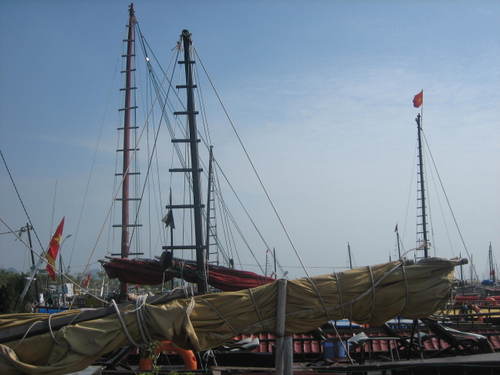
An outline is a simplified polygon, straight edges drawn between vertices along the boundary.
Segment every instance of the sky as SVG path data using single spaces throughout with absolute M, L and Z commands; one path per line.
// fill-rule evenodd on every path
M 473 255 L 479 277 L 486 278 L 488 245 L 491 241 L 496 258 L 500 243 L 499 195 L 500 3 L 492 1 L 384 1 L 136 1 L 135 6 L 140 28 L 162 63 L 167 67 L 182 29 L 190 29 L 196 50 L 203 61 L 309 274 L 327 273 L 347 267 L 347 241 L 351 244 L 355 266 L 381 263 L 396 255 L 394 227 L 397 222 L 405 249 L 415 248 L 416 184 L 416 127 L 412 96 L 424 89 L 423 127 L 448 198 L 468 250 Z M 63 247 L 63 257 L 77 273 L 116 249 L 106 215 L 112 201 L 118 128 L 121 118 L 117 109 L 123 106 L 119 88 L 124 85 L 120 72 L 128 12 L 127 1 L 6 1 L 0 14 L 0 46 L 3 52 L 0 62 L 0 146 L 41 243 L 34 248 L 40 253 L 63 215 L 66 219 L 65 234 L 72 234 Z M 201 78 L 215 155 L 270 247 L 275 247 L 280 263 L 293 278 L 305 274 L 207 81 Z M 451 258 L 465 252 L 435 175 L 427 162 L 434 255 Z M 20 228 L 28 221 L 3 164 L 0 169 L 0 218 L 12 228 Z M 26 248 L 11 235 L 0 235 L 0 266 L 27 270 L 30 264 Z M 162 174 L 158 177 L 164 200 L 171 185 L 177 198 L 182 194 L 182 184 L 169 180 L 172 152 L 168 134 L 163 128 L 158 144 Z M 266 248 L 226 186 L 227 201 L 261 264 L 265 262 Z M 147 257 L 160 254 L 163 240 L 155 231 L 141 246 Z M 148 90 L 138 87 L 138 126 L 144 125 Z M 240 267 L 259 271 L 244 245 L 239 243 Z M 143 225 L 158 228 L 160 213 Z M 138 66 L 137 77 L 145 76 L 145 69 Z M 173 81 L 182 84 L 178 69 Z M 0 224 L 0 233 L 9 230 Z

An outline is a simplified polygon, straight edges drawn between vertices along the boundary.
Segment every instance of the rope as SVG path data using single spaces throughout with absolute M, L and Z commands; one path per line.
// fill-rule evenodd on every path
M 135 341 L 130 334 L 125 322 L 124 321 L 120 311 L 114 299 L 111 300 L 113 307 L 114 307 L 119 321 L 121 325 L 123 331 L 132 345 L 136 347 L 140 347 L 140 345 L 135 342 Z
M 340 305 L 342 305 L 343 304 L 342 297 L 341 283 L 340 280 L 339 273 L 334 273 L 334 274 L 336 281 L 337 295 L 338 293 Z M 342 307 L 342 315 L 345 315 L 345 311 Z M 352 319 L 352 315 L 351 313 L 351 317 Z
M 224 316 L 212 303 L 205 299 L 200 299 L 200 300 L 208 305 L 212 310 L 216 312 L 220 319 L 224 321 L 224 322 L 233 332 L 236 337 L 239 333 L 230 323 Z
M 409 296 L 409 292 L 407 275 L 405 265 L 403 261 L 401 259 L 402 273 L 404 278 L 405 288 L 405 301 L 403 306 L 401 310 L 398 315 L 399 315 L 405 310 L 408 303 Z
M 259 322 L 263 321 L 262 315 L 260 310 L 255 300 L 255 297 L 253 293 L 252 288 L 250 288 L 246 290 L 248 290 L 253 306 L 255 309 Z M 264 330 L 265 329 L 264 325 L 262 325 L 262 329 Z
M 438 180 L 442 190 L 449 209 L 451 214 L 462 244 L 467 254 L 469 260 L 472 260 L 471 255 L 466 245 L 459 226 L 456 217 L 452 208 L 442 180 L 437 168 L 436 164 L 428 143 L 427 138 L 424 132 L 422 130 L 424 141 L 428 151 L 438 178 Z M 473 263 L 471 261 L 471 266 L 477 278 L 477 272 Z
M 61 344 L 56 338 L 54 333 L 52 329 L 51 323 L 51 319 L 53 315 L 54 314 L 49 314 L 48 321 L 48 325 L 50 334 L 52 338 L 56 344 L 61 345 Z
M 15 350 L 18 346 L 22 344 L 22 343 L 25 339 L 31 329 L 38 323 L 42 323 L 42 321 L 40 320 L 33 322 L 27 330 L 21 339 L 15 346 L 13 349 Z
M 9 176 L 10 179 L 15 191 L 19 201 L 20 201 L 22 207 L 27 218 L 29 223 L 33 229 L 33 231 L 41 249 L 43 250 L 44 248 L 35 229 L 33 225 L 30 217 L 28 213 L 25 205 L 18 190 L 14 180 L 7 163 L 4 157 L 3 153 L 0 148 L 0 155 L 2 159 Z M 10 227 L 9 230 L 11 230 Z
M 78 218 L 75 234 L 73 239 L 73 243 L 68 264 L 68 268 L 71 264 L 79 233 L 80 229 L 81 222 L 83 215 L 92 178 L 97 158 L 97 154 L 100 146 L 102 137 L 106 114 L 108 111 L 112 95 L 112 89 L 111 89 L 114 85 L 117 73 L 119 60 L 117 59 L 115 64 L 112 82 L 110 87 L 108 91 L 108 96 L 106 102 L 105 109 L 102 117 L 97 140 L 92 159 L 90 170 L 88 176 L 86 185 L 82 201 L 82 204 Z
M 374 278 L 373 271 L 371 267 L 372 266 L 367 266 L 368 270 L 369 270 L 370 278 L 372 285 L 371 290 L 372 288 L 372 302 L 370 312 L 370 318 L 371 318 L 373 314 L 373 310 L 375 305 L 375 291 Z
M 9 225 L 0 217 L 0 222 L 10 230 L 15 236 L 25 247 L 28 251 L 33 251 L 33 254 L 37 256 L 40 259 L 47 264 L 48 264 L 48 262 L 46 258 L 38 253 L 33 249 L 31 249 L 27 243 L 16 233 L 18 232 L 13 231 Z M 82 289 L 86 289 L 82 287 L 79 283 L 75 281 L 61 270 L 57 271 L 57 275 L 58 274 L 73 284 L 81 288 Z M 107 304 L 108 302 L 104 300 L 99 297 L 88 292 L 88 289 L 87 293 L 91 296 L 104 303 Z
M 235 125 L 232 120 L 215 86 L 202 61 L 195 48 L 194 50 L 195 54 L 200 62 L 201 65 L 223 110 L 229 123 L 235 134 L 254 173 L 257 178 L 259 183 L 279 222 L 284 232 L 286 237 L 302 267 L 305 273 L 307 278 L 311 279 L 311 278 L 301 258 L 281 217 L 278 212 L 276 207 L 267 190 L 251 158 L 243 142 L 236 129 Z M 314 281 L 311 282 L 314 284 Z M 316 287 L 313 288 L 317 289 Z

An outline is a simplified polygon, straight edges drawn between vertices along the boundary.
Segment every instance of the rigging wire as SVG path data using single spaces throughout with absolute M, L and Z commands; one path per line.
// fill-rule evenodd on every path
M 471 260 L 471 254 L 468 249 L 464 239 L 460 228 L 447 194 L 442 180 L 437 168 L 436 164 L 428 143 L 427 139 L 426 134 L 422 131 L 424 137 L 424 141 L 427 147 L 427 149 L 438 178 L 439 183 L 442 190 L 445 198 L 452 217 L 461 241 L 463 247 L 467 255 L 469 260 Z M 476 278 L 478 278 L 478 276 L 475 265 L 471 261 L 471 265 Z
M 76 246 L 77 242 L 84 211 L 86 204 L 89 191 L 90 185 L 94 171 L 97 158 L 97 153 L 99 149 L 101 143 L 103 132 L 106 114 L 109 110 L 110 103 L 112 95 L 111 87 L 113 87 L 116 79 L 119 62 L 119 60 L 117 57 L 114 68 L 113 76 L 110 89 L 108 91 L 108 96 L 106 102 L 105 109 L 102 117 L 100 126 L 99 128 L 98 137 L 92 158 L 91 165 L 87 179 L 86 185 L 83 196 L 82 203 L 79 214 L 75 233 L 72 242 L 72 247 L 68 264 L 67 263 L 68 269 L 71 265 L 73 256 Z
M 267 198 L 268 201 L 284 232 L 287 239 L 297 258 L 302 266 L 306 275 L 310 280 L 310 276 L 292 239 L 281 217 L 278 212 L 276 207 L 259 174 L 236 128 L 234 123 L 231 118 L 207 70 L 195 48 L 193 48 L 194 52 L 202 67 L 223 110 L 229 123 L 235 134 L 254 173 L 257 178 L 260 185 Z
M 44 255 L 40 255 L 37 251 L 33 249 L 20 237 L 16 231 L 13 231 L 6 221 L 4 221 L 0 216 L 0 221 L 16 238 L 18 240 L 22 243 L 27 250 L 37 256 L 40 260 L 48 265 L 49 263 Z M 65 273 L 62 269 L 58 271 L 54 267 L 54 271 L 61 276 L 73 284 L 87 291 L 88 294 L 100 301 L 107 304 L 108 302 L 94 295 L 87 290 L 87 288 L 83 288 L 80 284 Z
M 417 145 L 417 141 L 415 141 L 415 145 L 413 154 L 414 156 L 412 163 L 412 171 L 410 177 L 410 182 L 408 192 L 407 202 L 406 207 L 404 220 L 403 225 L 403 231 L 401 236 L 400 237 L 400 243 L 403 248 L 403 245 L 407 230 L 408 219 L 409 213 L 409 207 L 412 194 L 413 190 L 413 183 L 415 178 L 416 172 L 415 174 L 416 167 Z
M 31 218 L 24 203 L 22 199 L 19 191 L 9 168 L 3 153 L 1 149 L 0 150 L 0 155 L 3 161 L 5 167 L 7 171 L 12 184 L 16 193 L 18 199 L 22 207 L 27 218 L 29 223 L 33 229 L 36 238 L 42 252 L 44 251 L 44 248 L 41 242 L 37 232 L 31 220 Z M 9 230 L 11 230 L 10 227 Z
M 49 230 L 49 238 L 52 236 L 54 224 L 54 217 L 56 205 L 57 189 L 58 185 L 58 181 L 56 178 L 54 189 L 54 191 L 52 203 L 51 222 Z
M 445 230 L 446 236 L 448 241 L 449 249 L 451 252 L 451 256 L 454 256 L 458 254 L 453 253 L 453 247 L 452 243 L 449 229 L 445 218 L 444 211 L 441 199 L 439 194 L 437 193 L 438 191 L 436 180 L 437 180 L 435 177 L 433 168 L 429 168 L 429 172 L 432 178 L 433 186 L 436 193 L 436 199 L 438 203 L 441 215 L 441 217 Z M 430 164 L 430 158 L 428 157 L 428 153 L 425 154 L 426 158 L 426 164 Z M 433 234 L 434 248 L 436 248 L 436 240 L 434 237 L 434 232 Z

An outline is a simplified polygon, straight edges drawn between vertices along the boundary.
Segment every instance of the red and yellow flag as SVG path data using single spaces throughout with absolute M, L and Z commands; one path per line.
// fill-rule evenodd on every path
M 58 253 L 60 247 L 65 218 L 63 217 L 56 230 L 50 242 L 48 250 L 46 254 L 47 264 L 46 269 L 48 273 L 52 280 L 56 280 L 55 263 Z
M 87 274 L 86 278 L 82 281 L 82 287 L 84 288 L 88 288 L 89 285 L 92 277 L 91 273 Z
M 413 104 L 415 108 L 419 108 L 423 103 L 423 89 L 422 91 L 415 95 L 413 99 Z

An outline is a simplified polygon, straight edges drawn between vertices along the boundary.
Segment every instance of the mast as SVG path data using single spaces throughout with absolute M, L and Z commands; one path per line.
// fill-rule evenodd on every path
M 123 90 L 125 94 L 123 112 L 124 110 L 123 131 L 123 143 L 122 194 L 121 198 L 122 204 L 121 217 L 122 215 L 121 226 L 121 258 L 128 258 L 129 252 L 129 230 L 130 225 L 129 220 L 129 181 L 130 155 L 131 148 L 130 144 L 131 116 L 131 111 L 136 108 L 131 106 L 131 100 L 133 87 L 132 86 L 132 74 L 135 70 L 134 66 L 135 48 L 135 25 L 136 21 L 133 3 L 129 5 L 129 15 L 127 43 L 126 65 L 125 71 L 121 72 L 125 74 L 125 88 Z M 127 282 L 120 282 L 120 300 L 125 300 L 127 297 Z
M 492 280 L 494 284 L 496 281 L 495 269 L 494 264 L 492 248 L 491 242 L 490 241 L 489 248 L 489 270 L 490 280 Z
M 208 181 L 207 199 L 206 214 L 206 238 L 205 242 L 206 246 L 206 252 L 207 264 L 209 259 L 210 253 L 210 240 L 211 218 L 211 205 L 212 195 L 211 197 L 212 189 L 212 176 L 213 170 L 212 172 L 213 164 L 213 146 L 210 146 L 209 153 L 209 158 Z
M 186 106 L 186 112 L 176 113 L 188 115 L 189 137 L 191 161 L 191 168 L 187 171 L 191 171 L 193 194 L 194 225 L 195 227 L 195 242 L 198 277 L 198 292 L 204 294 L 207 290 L 206 265 L 206 249 L 204 245 L 202 222 L 201 183 L 199 161 L 196 115 L 199 112 L 195 112 L 194 88 L 192 67 L 195 62 L 191 59 L 191 33 L 187 30 L 183 30 L 181 35 L 183 44 L 184 54 L 184 61 L 179 61 L 179 63 L 184 64 L 186 85 L 178 88 L 185 88 L 187 101 Z
M 347 242 L 347 246 L 349 259 L 349 263 L 350 269 L 353 269 L 352 260 L 351 251 L 350 244 L 351 243 Z
M 25 227 L 20 229 L 22 230 L 25 228 L 27 233 L 28 239 L 28 243 L 30 248 L 30 252 L 32 265 L 32 269 L 34 270 L 36 266 L 35 267 L 34 253 L 32 243 L 31 234 L 30 232 L 33 228 L 28 222 Z M 38 282 L 39 281 L 35 278 L 34 282 L 35 292 L 35 302 L 38 303 L 39 299 Z
M 421 223 L 416 224 L 421 226 L 421 232 L 416 231 L 423 236 L 423 243 L 420 248 L 424 251 L 424 257 L 427 258 L 428 256 L 429 242 L 428 244 L 427 226 L 426 205 L 425 194 L 424 171 L 423 161 L 422 142 L 421 136 L 422 128 L 422 117 L 420 113 L 416 117 L 417 128 L 418 142 L 418 148 L 419 172 L 419 190 L 420 196 L 417 198 L 420 202 L 420 206 L 416 209 L 420 209 L 421 215 Z
M 397 246 L 398 251 L 398 255 L 399 259 L 401 259 L 401 255 L 400 242 L 400 238 L 399 234 L 398 225 L 396 224 L 395 230 L 396 234 Z

